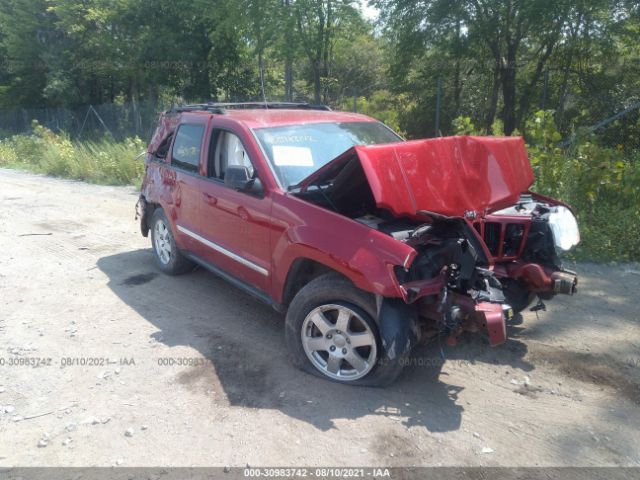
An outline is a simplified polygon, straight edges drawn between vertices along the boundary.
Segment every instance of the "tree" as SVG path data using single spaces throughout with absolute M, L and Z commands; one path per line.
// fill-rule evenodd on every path
M 297 33 L 304 52 L 308 58 L 312 79 L 314 99 L 315 103 L 323 103 L 323 79 L 330 79 L 334 44 L 344 24 L 358 14 L 353 5 L 353 0 L 295 0 L 294 7 L 297 25 Z M 326 88 L 324 94 L 326 99 Z
M 2 47 L 6 60 L 5 65 L 7 81 L 0 104 L 34 106 L 41 105 L 44 101 L 43 94 L 49 72 L 45 60 L 48 48 L 58 40 L 60 36 L 53 25 L 52 15 L 47 9 L 47 0 L 5 0 L 0 5 L 0 29 L 2 33 Z
M 395 37 L 397 50 L 408 52 L 399 57 L 406 62 L 408 55 L 415 54 L 417 45 L 423 48 L 435 47 L 445 53 L 452 53 L 458 63 L 464 54 L 477 58 L 478 50 L 490 53 L 493 64 L 491 74 L 492 85 L 485 122 L 488 127 L 492 124 L 497 111 L 498 91 L 502 94 L 502 111 L 501 115 L 506 133 L 510 134 L 521 125 L 529 106 L 531 90 L 539 81 L 544 69 L 560 38 L 570 10 L 569 2 L 561 0 L 550 2 L 543 0 L 469 0 L 452 6 L 451 2 L 444 0 L 434 0 L 417 3 L 409 0 L 377 0 L 376 5 L 385 11 L 391 33 Z M 454 65 L 455 84 L 454 105 L 460 105 L 461 79 L 460 63 Z M 520 83 L 519 72 L 530 65 L 534 65 L 525 82 Z

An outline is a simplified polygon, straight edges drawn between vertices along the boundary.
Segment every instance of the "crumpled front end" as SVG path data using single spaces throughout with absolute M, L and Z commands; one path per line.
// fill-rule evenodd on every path
M 538 297 L 537 309 L 545 308 L 542 302 L 558 294 L 572 294 L 576 292 L 577 276 L 563 267 L 559 254 L 575 246 L 580 240 L 576 219 L 568 206 L 561 202 L 527 191 L 535 181 L 522 138 L 474 137 L 462 136 L 353 147 L 315 172 L 291 190 L 295 195 L 386 234 L 413 248 L 417 254 L 403 265 L 395 266 L 394 274 L 402 300 L 416 309 L 432 334 L 445 335 L 452 343 L 463 330 L 487 330 L 492 346 L 506 341 L 506 322 L 512 315 L 525 309 Z M 413 339 L 408 329 L 399 333 L 390 328 L 384 318 L 380 318 L 383 341 L 392 346 L 410 343 Z M 388 300 L 383 305 L 389 313 L 395 303 Z
M 419 252 L 413 263 L 406 268 L 397 268 L 396 273 L 404 301 L 416 305 L 421 317 L 427 321 L 432 334 L 445 335 L 450 343 L 454 343 L 457 336 L 464 331 L 486 330 L 491 346 L 506 342 L 506 324 L 514 314 L 528 307 L 537 297 L 540 303 L 534 308 L 544 308 L 543 300 L 549 299 L 558 294 L 572 294 L 576 292 L 577 278 L 575 273 L 563 268 L 559 255 L 579 243 L 579 234 L 575 217 L 566 206 L 533 194 L 524 194 L 515 206 L 482 217 L 466 218 L 435 218 L 410 234 L 406 240 Z

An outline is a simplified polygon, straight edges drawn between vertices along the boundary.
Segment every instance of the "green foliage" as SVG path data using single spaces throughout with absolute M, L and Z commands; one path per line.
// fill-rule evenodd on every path
M 625 108 L 640 98 L 640 78 L 638 71 L 640 56 L 640 18 L 624 0 L 595 0 L 587 2 L 547 2 L 540 0 L 509 2 L 490 0 L 453 2 L 446 0 L 370 0 L 380 9 L 385 36 L 388 41 L 390 73 L 394 92 L 408 94 L 417 100 L 414 107 L 403 120 L 403 127 L 411 137 L 433 136 L 435 129 L 435 109 L 436 85 L 441 82 L 440 129 L 446 134 L 453 131 L 452 120 L 460 116 L 468 116 L 479 129 L 490 132 L 497 117 L 502 121 L 501 132 L 511 136 L 516 128 L 522 131 L 532 112 L 539 108 L 556 110 L 555 120 L 564 136 L 568 136 L 576 125 L 592 125 Z M 610 140 L 612 146 L 616 137 L 637 138 L 637 121 L 623 121 Z
M 477 130 L 470 117 L 466 116 L 459 116 L 453 120 L 452 125 L 453 131 L 455 135 L 472 135 L 477 134 Z
M 255 100 L 262 97 L 262 83 L 268 98 L 275 99 L 285 96 L 285 75 L 289 72 L 289 83 L 304 78 L 305 85 L 291 96 L 311 95 L 318 102 L 338 102 L 345 91 L 365 85 L 371 80 L 383 76 L 381 49 L 368 24 L 361 16 L 354 0 L 213 0 L 209 2 L 195 2 L 188 0 L 122 0 L 106 2 L 102 0 L 4 0 L 0 5 L 0 106 L 71 106 L 110 103 L 123 99 L 127 102 L 157 101 L 160 96 L 174 97 L 184 101 L 235 100 Z
M 537 111 L 531 120 L 527 121 L 525 129 L 530 161 L 536 175 L 536 187 L 540 192 L 553 196 L 557 196 L 566 191 L 566 180 L 572 170 L 576 160 L 565 156 L 563 151 L 557 146 L 562 137 L 556 129 L 553 117 L 554 111 Z
M 103 184 L 120 185 L 136 184 L 140 181 L 144 168 L 143 161 L 135 157 L 146 149 L 143 141 L 136 138 L 117 143 L 107 139 L 95 142 L 72 142 L 66 135 L 58 135 L 35 123 L 33 135 L 17 135 L 0 141 L 0 166 L 21 169 L 33 172 Z
M 628 158 L 623 153 L 623 147 L 609 148 L 599 146 L 588 137 L 583 137 L 571 151 L 562 150 L 558 145 L 560 135 L 553 120 L 554 111 L 538 111 L 526 125 L 526 136 L 528 153 L 536 178 L 532 190 L 565 201 L 572 206 L 578 218 L 582 242 L 571 256 L 577 259 L 591 261 L 640 261 L 640 154 L 635 158 Z M 475 129 L 469 117 L 458 117 L 453 122 L 457 134 L 461 135 L 486 133 Z M 494 125 L 494 132 L 500 127 Z
M 577 254 L 581 259 L 636 261 L 640 259 L 640 155 L 630 159 L 624 157 L 620 149 L 602 147 L 587 141 L 577 147 L 569 165 L 565 168 L 562 177 L 566 196 L 575 207 L 582 226 L 583 243 Z
M 574 204 L 576 210 L 581 233 L 581 242 L 572 256 L 578 260 L 602 262 L 617 261 L 640 261 L 640 209 L 637 203 L 631 206 L 617 205 L 604 201 L 599 204 L 597 209 L 580 209 L 582 205 Z
M 394 95 L 386 90 L 379 90 L 374 92 L 368 97 L 361 96 L 355 99 L 355 105 L 357 112 L 371 116 L 383 122 L 392 129 L 402 135 L 406 134 L 402 130 L 400 122 L 400 115 L 411 107 L 409 100 L 406 95 Z M 346 97 L 341 105 L 341 109 L 346 110 L 351 110 L 354 106 L 354 99 Z

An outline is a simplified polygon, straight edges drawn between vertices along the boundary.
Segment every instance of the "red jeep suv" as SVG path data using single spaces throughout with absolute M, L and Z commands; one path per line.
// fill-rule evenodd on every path
M 143 236 L 150 234 L 158 268 L 171 275 L 191 271 L 197 263 L 286 314 L 285 339 L 294 364 L 312 373 L 347 384 L 386 385 L 396 377 L 419 339 L 442 338 L 453 345 L 460 332 L 484 330 L 492 346 L 506 341 L 506 321 L 538 298 L 538 305 L 558 293 L 574 294 L 577 282 L 576 274 L 563 268 L 558 254 L 579 243 L 578 226 L 569 206 L 529 191 L 534 179 L 522 139 L 462 136 L 406 141 L 380 122 L 364 115 L 334 111 L 322 106 L 287 103 L 226 104 L 213 103 L 178 107 L 162 114 L 147 152 L 145 174 L 137 209 Z

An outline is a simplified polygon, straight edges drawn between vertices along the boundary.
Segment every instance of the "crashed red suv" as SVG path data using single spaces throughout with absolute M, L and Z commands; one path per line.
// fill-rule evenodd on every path
M 492 346 L 506 341 L 506 323 L 514 312 L 527 308 L 537 296 L 540 302 L 560 293 L 574 294 L 577 282 L 576 273 L 564 270 L 558 255 L 580 242 L 576 220 L 567 204 L 528 191 L 534 179 L 522 139 L 465 136 L 405 141 L 383 124 L 367 116 L 303 104 L 206 104 L 180 107 L 162 114 L 148 149 L 144 179 L 137 208 L 144 237 L 150 232 L 158 268 L 169 274 L 184 273 L 199 264 L 286 314 L 285 340 L 294 363 L 311 373 L 350 384 L 381 385 L 393 380 L 420 339 L 439 336 L 451 343 L 465 330 L 485 330 Z

